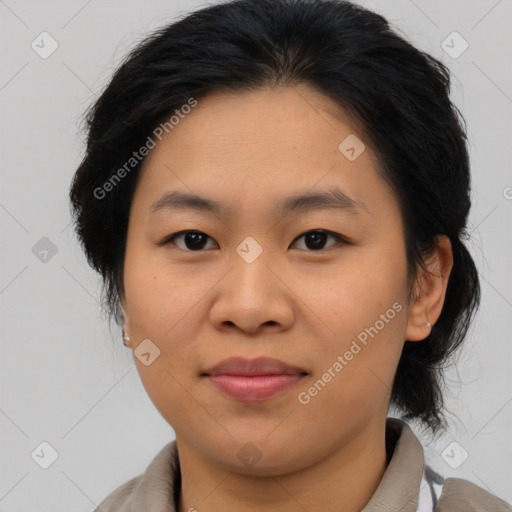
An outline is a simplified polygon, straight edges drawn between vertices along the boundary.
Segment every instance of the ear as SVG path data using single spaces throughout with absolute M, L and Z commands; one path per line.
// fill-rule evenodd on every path
M 127 314 L 125 309 L 126 305 L 123 299 L 120 299 L 119 304 L 120 302 L 120 307 L 122 312 L 123 318 L 123 329 L 126 335 L 130 336 L 131 338 L 131 330 L 129 322 L 129 318 Z M 131 347 L 132 340 L 127 340 L 129 341 L 125 341 L 126 346 Z
M 410 341 L 419 341 L 424 339 L 430 334 L 431 328 L 427 323 L 434 325 L 441 313 L 443 307 L 449 276 L 453 266 L 453 255 L 450 239 L 445 235 L 437 235 L 436 240 L 436 247 L 424 263 L 430 272 L 426 272 L 420 267 L 419 274 L 415 284 L 413 296 L 409 307 L 407 327 L 405 333 L 405 340 Z

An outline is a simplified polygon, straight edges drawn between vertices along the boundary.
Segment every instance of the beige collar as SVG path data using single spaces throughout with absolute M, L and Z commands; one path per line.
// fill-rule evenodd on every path
M 392 418 L 387 418 L 386 425 L 386 437 L 388 445 L 395 446 L 392 457 L 378 487 L 368 503 L 360 512 L 382 512 L 387 511 L 416 512 L 418 506 L 420 487 L 423 471 L 424 459 L 422 446 L 408 425 L 400 420 Z
M 378 487 L 368 503 L 361 512 L 417 512 L 424 462 L 422 446 L 408 425 L 398 419 L 386 418 L 386 443 L 388 452 L 392 452 L 391 459 Z M 144 473 L 125 483 L 104 499 L 95 512 L 176 512 L 175 502 L 181 488 L 181 478 L 176 441 L 172 441 L 163 447 L 149 465 Z M 470 510 L 486 512 L 512 512 L 512 507 L 492 494 L 465 480 L 449 477 L 444 483 L 442 493 L 434 512 L 466 512 Z
M 391 460 L 377 489 L 367 505 L 361 512 L 382 512 L 386 511 L 415 512 L 418 504 L 418 496 L 423 468 L 423 451 L 421 445 L 408 425 L 398 419 L 388 418 L 386 425 L 386 434 L 389 445 L 395 446 Z M 143 474 L 127 483 L 123 493 L 125 497 L 129 496 L 128 502 L 124 501 L 126 512 L 177 512 L 174 505 L 181 483 L 177 446 L 175 440 L 165 446 L 152 461 Z M 122 496 L 117 494 L 118 500 Z

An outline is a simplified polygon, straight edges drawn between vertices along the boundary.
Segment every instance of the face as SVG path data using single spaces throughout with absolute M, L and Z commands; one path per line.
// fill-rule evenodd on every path
M 150 152 L 144 163 L 131 207 L 124 270 L 125 295 L 121 301 L 136 363 L 143 385 L 159 412 L 174 429 L 178 442 L 228 470 L 256 474 L 281 474 L 312 465 L 361 434 L 381 430 L 387 413 L 391 386 L 408 328 L 406 256 L 402 219 L 397 198 L 376 171 L 377 162 L 364 137 L 335 103 L 312 89 L 303 86 L 260 90 L 241 94 L 215 93 L 201 100 Z M 282 364 L 258 369 L 250 376 L 241 371 L 211 371 L 214 366 L 233 356 L 249 360 L 263 357 L 278 359 Z M 152 208 L 166 193 L 195 194 L 219 204 L 217 211 L 184 202 L 160 201 L 160 208 Z M 312 194 L 326 197 L 292 202 L 294 197 Z M 258 461 L 251 465 L 243 455 L 253 452 Z

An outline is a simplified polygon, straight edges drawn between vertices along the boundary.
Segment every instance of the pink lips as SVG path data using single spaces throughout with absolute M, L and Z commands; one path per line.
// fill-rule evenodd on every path
M 288 365 L 275 359 L 261 357 L 256 359 L 232 358 L 223 361 L 209 370 L 205 374 L 213 385 L 232 398 L 243 401 L 255 402 L 265 400 L 292 386 L 308 373 L 302 369 Z

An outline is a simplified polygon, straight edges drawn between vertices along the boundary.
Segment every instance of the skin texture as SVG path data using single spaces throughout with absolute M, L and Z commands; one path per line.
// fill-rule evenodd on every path
M 256 511 L 337 510 L 358 511 L 369 501 L 386 468 L 385 425 L 393 379 L 404 340 L 422 342 L 440 315 L 452 262 L 450 239 L 442 235 L 429 263 L 432 274 L 421 274 L 409 304 L 403 226 L 398 200 L 376 171 L 377 162 L 368 144 L 358 158 L 351 162 L 337 147 L 351 133 L 364 142 L 364 136 L 334 102 L 307 86 L 262 89 L 244 93 L 215 93 L 205 98 L 161 140 L 146 158 L 131 206 L 124 270 L 125 296 L 121 299 L 132 350 L 147 338 L 159 348 L 161 354 L 147 366 L 134 357 L 143 384 L 154 405 L 176 433 L 182 476 L 179 510 L 218 511 Z M 200 373 L 231 356 L 276 358 L 304 369 L 309 374 L 291 388 L 266 401 L 255 403 L 240 402 L 221 393 Z M 320 192 L 335 185 L 367 207 L 358 214 L 337 210 L 277 213 L 274 206 L 283 198 L 304 192 Z M 310 388 L 350 347 L 364 329 L 374 325 L 396 302 L 403 307 L 353 357 L 308 404 L 299 403 L 298 394 Z M 166 191 L 192 192 L 218 201 L 233 209 L 230 216 L 190 210 L 166 210 L 150 216 L 150 206 Z M 163 246 L 158 243 L 182 230 L 196 230 L 209 235 L 203 249 L 195 250 L 181 236 Z M 262 247 L 262 253 L 250 264 L 235 251 L 248 235 Z M 329 236 L 318 250 L 301 235 L 319 229 L 342 235 L 348 244 Z M 237 455 L 251 442 L 260 458 L 250 466 Z

